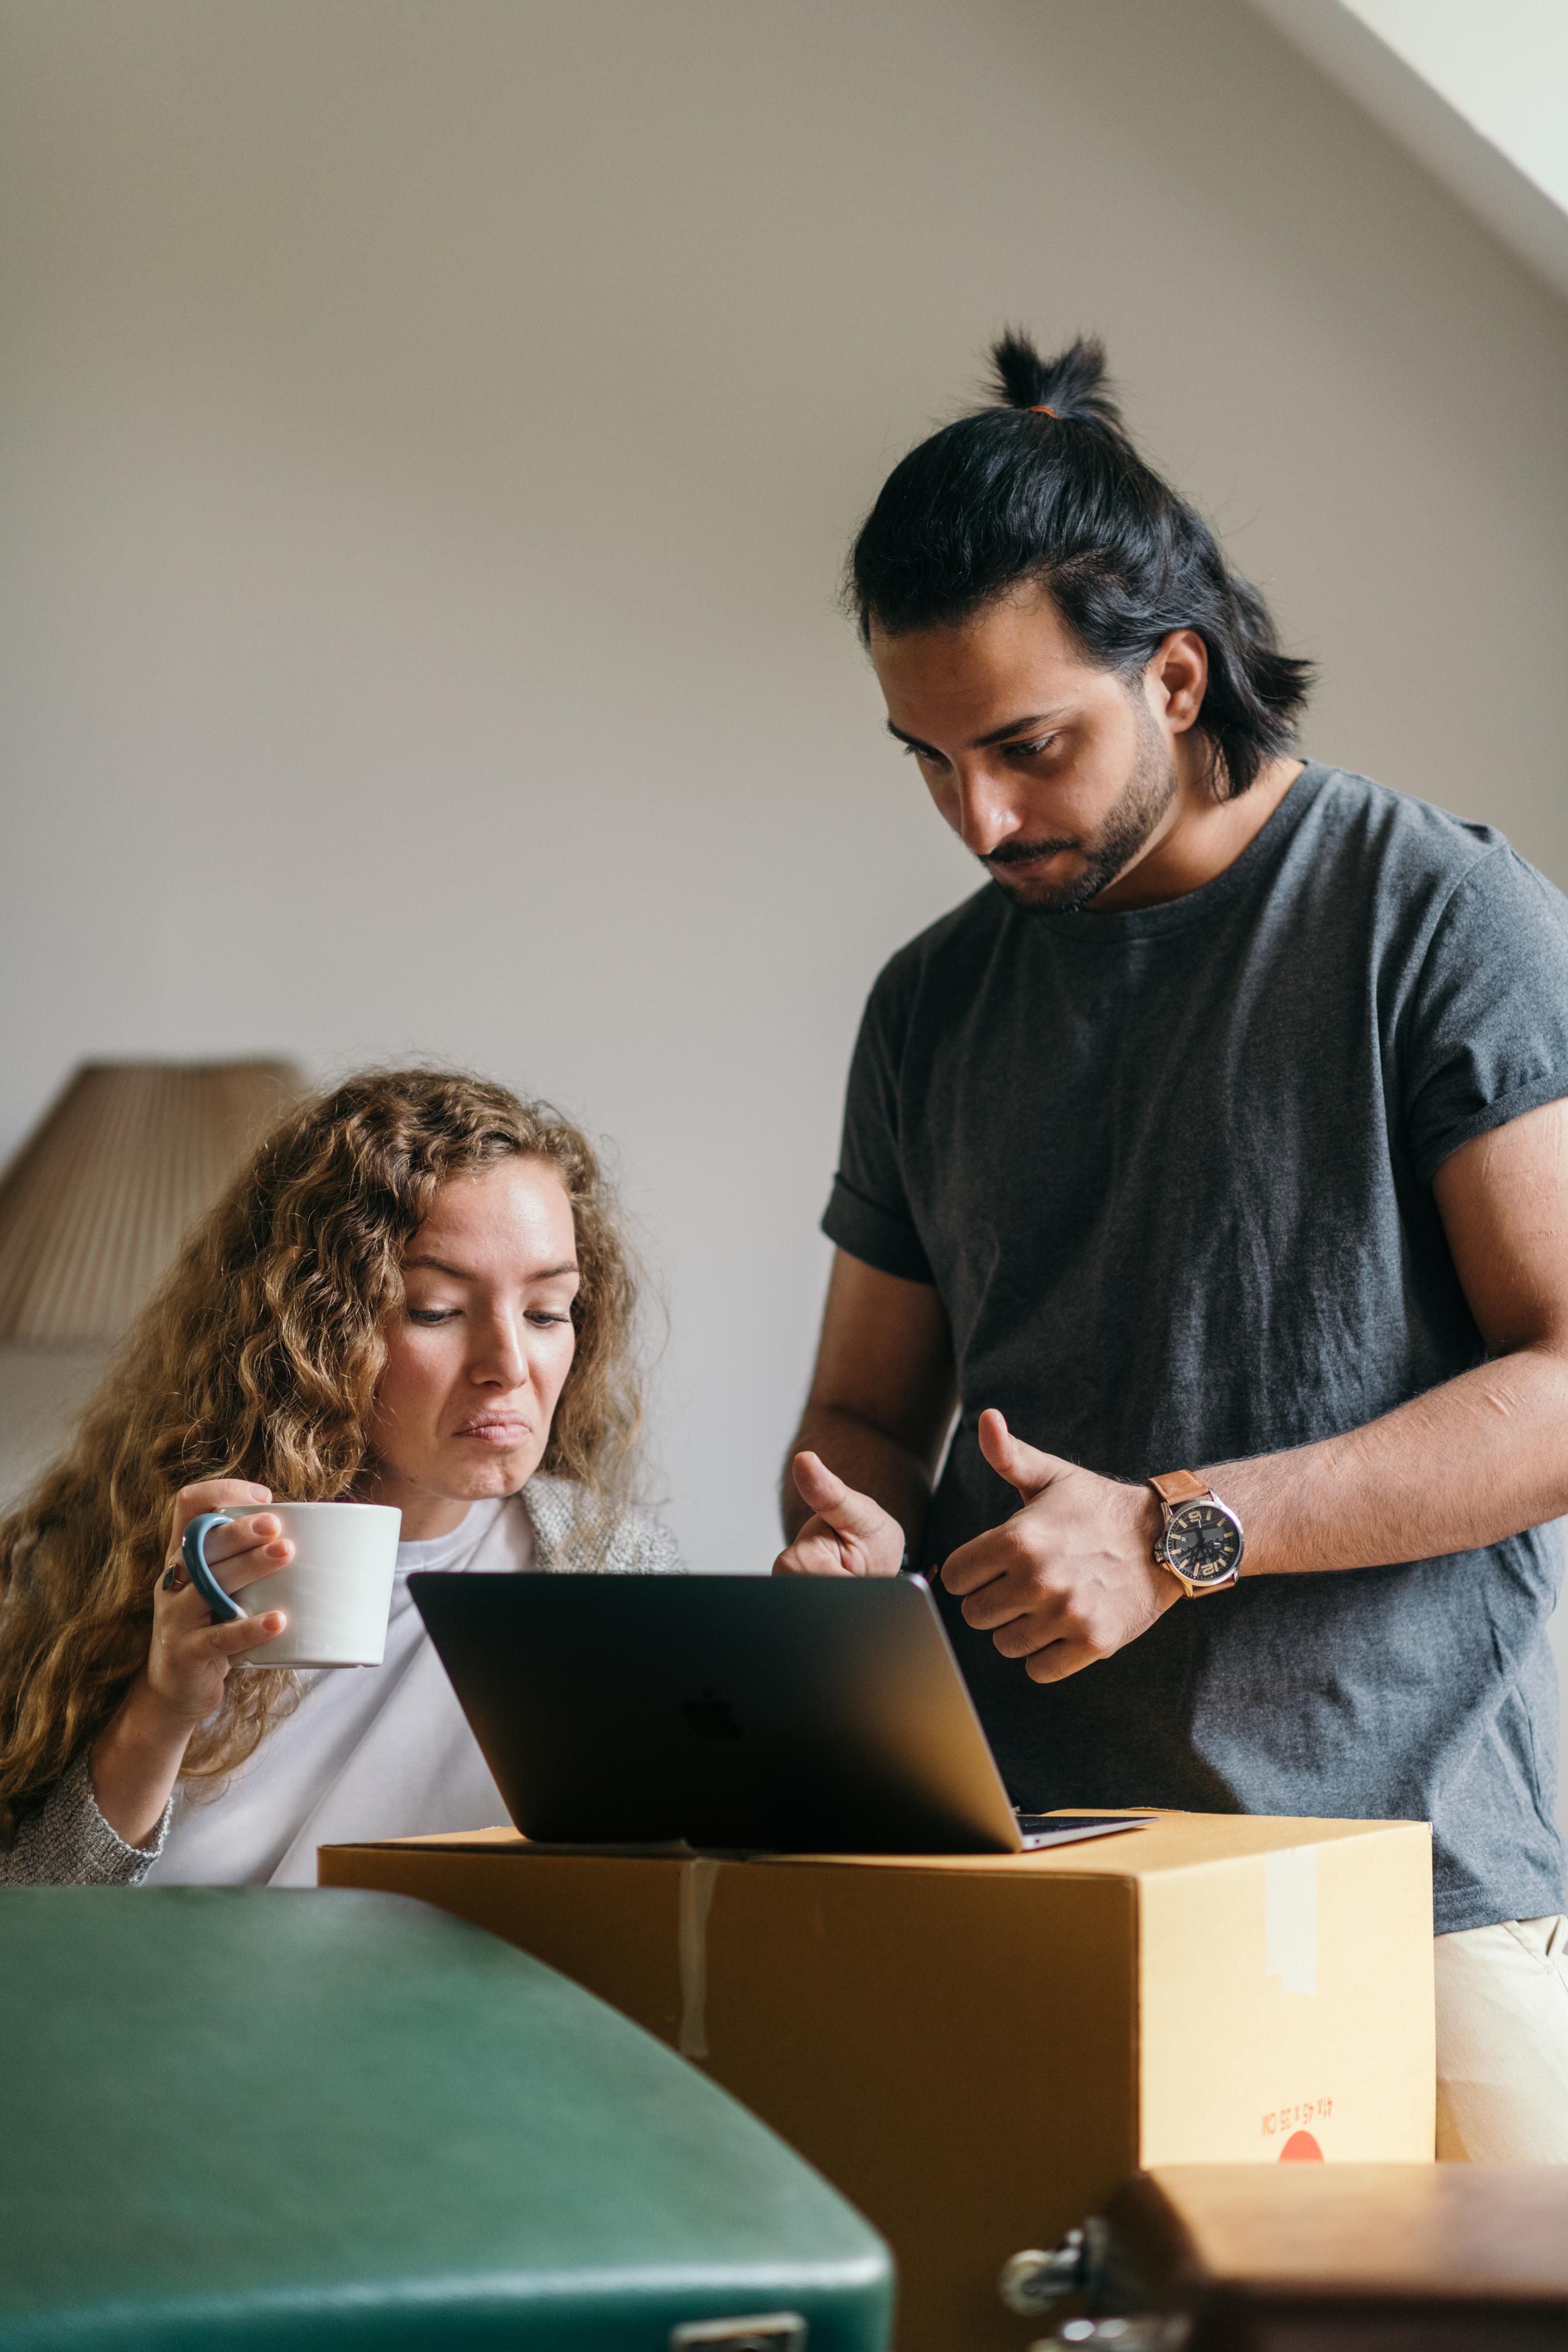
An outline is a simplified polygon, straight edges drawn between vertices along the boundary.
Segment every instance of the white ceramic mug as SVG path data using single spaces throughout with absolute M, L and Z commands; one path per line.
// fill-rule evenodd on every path
M 236 1664 L 263 1666 L 374 1666 L 383 1663 L 401 1522 L 398 1508 L 347 1502 L 272 1503 L 250 1512 L 204 1513 L 189 1524 L 183 1538 L 182 1555 L 187 1573 L 221 1621 L 279 1609 L 287 1620 L 283 1632 L 269 1642 L 237 1656 Z M 293 1560 L 264 1580 L 227 1593 L 205 1559 L 205 1539 L 211 1528 L 269 1510 L 296 1549 Z

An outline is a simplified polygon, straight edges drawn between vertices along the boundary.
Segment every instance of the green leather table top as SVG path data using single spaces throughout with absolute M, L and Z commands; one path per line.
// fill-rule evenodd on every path
M 808 2352 L 880 2352 L 889 2320 L 889 2261 L 880 2241 L 821 2179 L 728 2096 L 643 2032 L 551 1969 L 478 1930 L 403 1897 L 342 1891 L 11 1889 L 0 1900 L 0 2352 L 210 2352 L 210 2347 L 399 2345 L 560 2347 L 563 2352 L 662 2352 L 679 2324 L 786 2310 L 806 2319 Z

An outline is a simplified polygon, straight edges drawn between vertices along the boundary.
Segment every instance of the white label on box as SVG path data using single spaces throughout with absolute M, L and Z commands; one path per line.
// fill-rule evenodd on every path
M 1317 1988 L 1318 1853 L 1315 1845 L 1269 1853 L 1266 1856 L 1266 1971 L 1270 1977 L 1279 1976 L 1285 1992 L 1313 1995 Z

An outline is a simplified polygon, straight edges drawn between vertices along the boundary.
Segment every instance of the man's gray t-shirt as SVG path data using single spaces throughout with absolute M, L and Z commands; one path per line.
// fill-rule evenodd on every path
M 1485 1358 L 1432 1195 L 1433 1171 L 1467 1140 L 1568 1093 L 1568 903 L 1495 834 L 1356 777 L 1310 764 L 1239 859 L 1204 888 L 1157 908 L 1103 915 L 1028 913 L 990 884 L 893 958 L 872 990 L 851 1069 L 841 1164 L 824 1228 L 845 1251 L 889 1274 L 936 1284 L 952 1323 L 962 1409 L 921 1547 L 928 1570 L 1019 1504 L 977 1451 L 978 1413 L 999 1406 L 1017 1435 L 1107 1475 L 1129 1478 L 1301 1445 L 1360 1426 Z M 1429 1818 L 1435 1829 L 1439 1932 L 1555 1911 L 1563 1901 L 1563 1853 L 1553 1825 L 1557 1686 L 1545 1632 L 1560 1572 L 1556 1538 L 1536 1529 L 1468 1553 L 1360 1571 L 1266 1577 L 1174 1608 L 1123 1651 L 1057 1685 L 1037 1685 L 942 1597 L 946 1621 L 1014 1799 L 1026 1809 L 1139 1804 L 1298 1816 Z

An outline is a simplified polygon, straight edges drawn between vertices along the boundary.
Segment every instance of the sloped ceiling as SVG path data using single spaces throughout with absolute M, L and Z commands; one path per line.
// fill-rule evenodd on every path
M 1256 7 L 1562 295 L 1568 298 L 1568 0 L 1251 0 Z

